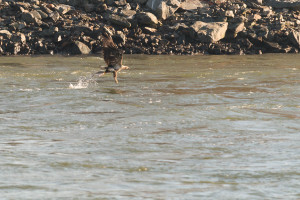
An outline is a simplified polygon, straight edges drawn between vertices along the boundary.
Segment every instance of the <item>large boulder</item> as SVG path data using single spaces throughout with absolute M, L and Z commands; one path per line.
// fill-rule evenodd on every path
M 137 20 L 139 24 L 152 27 L 156 27 L 158 23 L 158 21 L 157 17 L 153 14 L 149 12 L 139 12 L 141 13 L 137 13 L 136 16 Z
M 206 43 L 214 43 L 224 38 L 228 27 L 228 23 L 226 22 L 210 22 L 208 23 L 200 21 L 196 21 L 190 28 L 189 30 L 190 36 L 194 39 L 198 40 L 199 42 Z
M 66 49 L 65 50 L 70 53 L 74 55 L 81 54 L 88 54 L 92 51 L 91 50 L 88 46 L 83 43 L 79 41 L 75 41 L 68 45 Z
M 270 6 L 274 8 L 284 8 L 295 9 L 299 10 L 300 8 L 300 0 L 268 0 L 264 2 L 265 5 Z
M 155 14 L 156 15 L 158 19 L 162 19 L 164 20 L 173 15 L 175 15 L 174 14 L 180 6 L 181 5 L 179 1 L 177 0 L 148 0 L 146 5 L 151 9 L 152 9 Z

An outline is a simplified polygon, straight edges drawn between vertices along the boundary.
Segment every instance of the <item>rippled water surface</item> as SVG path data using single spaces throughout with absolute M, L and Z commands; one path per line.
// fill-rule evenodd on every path
M 1 57 L 0 63 L 0 199 L 300 199 L 300 55 L 271 55 L 258 56 L 126 56 L 124 62 L 130 69 L 119 74 L 119 85 L 114 83 L 112 75 L 91 79 L 92 74 L 99 71 L 99 65 L 104 65 L 104 60 L 94 57 Z

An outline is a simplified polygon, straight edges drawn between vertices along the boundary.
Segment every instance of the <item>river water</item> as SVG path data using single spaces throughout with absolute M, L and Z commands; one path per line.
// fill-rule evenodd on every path
M 99 65 L 104 65 L 103 59 L 96 57 L 64 57 L 60 56 L 40 57 L 1 57 L 0 64 L 0 199 L 209 199 L 300 199 L 300 55 L 269 54 L 271 55 L 232 56 L 125 56 L 124 63 L 131 68 L 119 74 L 119 84 L 115 84 L 112 75 L 91 78 L 92 74 L 99 71 Z

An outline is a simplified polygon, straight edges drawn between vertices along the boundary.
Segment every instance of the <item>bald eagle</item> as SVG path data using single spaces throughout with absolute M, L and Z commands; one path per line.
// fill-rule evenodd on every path
M 117 73 L 122 70 L 125 69 L 129 69 L 129 67 L 127 66 L 122 65 L 123 55 L 123 51 L 119 49 L 118 49 L 117 45 L 113 42 L 113 40 L 111 36 L 113 34 L 107 29 L 109 28 L 104 27 L 103 30 L 101 39 L 103 52 L 104 58 L 104 60 L 107 65 L 104 72 L 102 71 L 95 73 L 100 75 L 98 76 L 100 77 L 106 74 L 107 73 L 113 73 L 113 76 L 116 83 L 118 83 L 117 77 Z

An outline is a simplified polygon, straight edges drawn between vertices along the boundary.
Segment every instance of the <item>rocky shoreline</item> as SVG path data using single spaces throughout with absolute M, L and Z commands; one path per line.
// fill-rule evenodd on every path
M 298 53 L 300 48 L 300 0 L 171 0 L 38 0 L 26 0 L 22 1 L 6 0 L 0 0 L 0 55 L 14 55 L 65 54 L 69 55 L 101 53 L 101 27 L 108 26 L 114 34 L 112 39 L 128 54 L 175 54 L 179 55 L 186 54 L 240 54 L 287 53 Z

